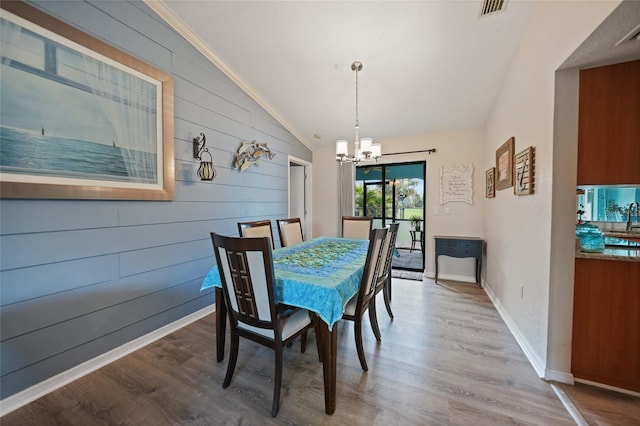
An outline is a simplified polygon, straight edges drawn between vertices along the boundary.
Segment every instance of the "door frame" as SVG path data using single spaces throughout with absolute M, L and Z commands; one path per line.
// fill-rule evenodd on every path
M 392 210 L 392 217 L 390 218 L 385 217 L 386 209 L 384 203 L 386 199 L 387 191 L 387 181 L 386 168 L 389 167 L 407 165 L 418 165 L 422 167 L 423 183 L 422 189 L 423 191 L 423 205 L 422 209 L 423 217 L 422 239 L 426 236 L 427 224 L 427 214 L 427 185 L 426 160 L 409 160 L 411 161 L 391 162 L 387 163 L 367 164 L 362 165 L 361 167 L 365 167 L 369 166 L 374 167 L 382 167 L 382 173 L 380 183 L 382 194 L 383 205 L 382 226 L 385 226 L 390 219 L 392 221 L 396 214 L 396 209 Z M 415 269 L 424 271 L 426 267 L 426 246 L 424 251 L 422 253 L 422 269 Z M 366 211 L 366 183 L 363 190 L 365 209 Z M 399 221 L 408 222 L 407 218 L 400 219 L 396 218 Z M 394 207 L 395 201 L 395 196 L 393 198 L 392 208 Z M 357 177 L 357 172 L 354 178 L 354 183 Z M 395 186 L 392 190 L 395 195 Z M 412 270 L 414 268 L 406 268 Z M 379 184 L 377 182 L 373 185 Z
M 287 211 L 288 217 L 291 217 L 292 206 L 291 205 L 291 178 L 291 168 L 293 163 L 295 167 L 302 166 L 304 169 L 304 207 L 305 217 L 301 218 L 303 223 L 303 234 L 306 240 L 313 238 L 312 231 L 312 178 L 312 163 L 290 155 L 288 155 L 287 160 Z

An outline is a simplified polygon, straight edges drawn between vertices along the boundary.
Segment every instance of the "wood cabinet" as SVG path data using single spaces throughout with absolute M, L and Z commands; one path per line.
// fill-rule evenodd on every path
M 630 390 L 640 392 L 640 262 L 634 262 L 575 258 L 575 269 L 572 354 L 572 372 L 574 377 Z
M 606 66 L 581 70 L 579 88 L 578 167 L 578 185 L 640 184 L 640 60 Z

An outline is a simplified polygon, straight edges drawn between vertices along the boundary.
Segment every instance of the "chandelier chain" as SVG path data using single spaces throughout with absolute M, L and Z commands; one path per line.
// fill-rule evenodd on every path
M 358 81 L 358 74 L 359 70 L 357 65 L 355 68 L 356 79 L 355 83 L 355 96 L 356 102 L 355 107 L 356 119 L 355 123 L 356 135 L 356 142 L 360 141 L 359 140 L 358 130 L 359 128 L 359 102 Z

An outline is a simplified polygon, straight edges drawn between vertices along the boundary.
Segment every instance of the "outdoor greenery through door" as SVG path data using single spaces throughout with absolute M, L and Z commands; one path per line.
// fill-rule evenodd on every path
M 425 169 L 426 165 L 424 161 L 411 163 L 381 164 L 356 167 L 355 188 L 355 215 L 374 217 L 374 227 L 380 227 L 396 221 L 400 223 L 396 246 L 398 250 L 393 262 L 393 268 L 424 270 L 424 253 L 423 249 L 425 225 L 424 221 Z

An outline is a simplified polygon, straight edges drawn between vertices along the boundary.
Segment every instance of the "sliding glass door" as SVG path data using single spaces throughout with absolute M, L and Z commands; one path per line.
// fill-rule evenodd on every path
M 423 247 L 425 226 L 424 219 L 425 169 L 426 165 L 424 161 L 420 162 L 369 165 L 356 167 L 356 191 L 355 206 L 357 215 L 374 217 L 374 227 L 385 226 L 389 223 L 396 221 L 400 223 L 399 231 L 396 244 L 399 256 L 394 256 L 393 267 L 397 268 L 422 271 L 424 267 L 424 256 Z

